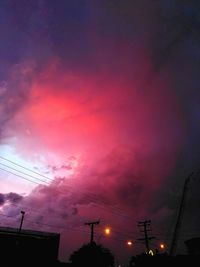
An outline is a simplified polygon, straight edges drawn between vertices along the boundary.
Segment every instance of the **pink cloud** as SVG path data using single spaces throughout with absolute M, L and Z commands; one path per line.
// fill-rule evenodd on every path
M 137 84 L 127 79 L 126 70 L 122 70 L 120 79 L 116 80 L 114 76 L 101 73 L 94 75 L 78 73 L 72 73 L 63 67 L 57 62 L 53 61 L 49 67 L 37 75 L 34 74 L 27 94 L 26 101 L 14 114 L 11 121 L 7 125 L 5 133 L 14 137 L 12 144 L 20 156 L 33 161 L 34 166 L 43 164 L 56 178 L 47 186 L 42 185 L 37 187 L 27 196 L 21 200 L 20 207 L 6 206 L 4 212 L 9 215 L 18 215 L 21 208 L 27 209 L 25 227 L 44 229 L 52 229 L 51 224 L 59 231 L 64 231 L 61 246 L 61 254 L 63 258 L 82 242 L 89 239 L 79 233 L 79 228 L 85 220 L 100 218 L 103 222 L 113 224 L 117 228 L 126 221 L 127 229 L 131 230 L 133 226 L 132 217 L 135 221 L 150 216 L 156 218 L 156 214 L 152 215 L 149 211 L 157 200 L 156 194 L 162 187 L 167 177 L 173 170 L 182 140 L 180 134 L 182 127 L 176 96 L 169 88 L 158 80 L 152 83 L 148 89 L 141 91 Z M 74 244 L 65 252 L 69 238 Z M 75 227 L 74 232 L 78 231 L 75 236 L 73 231 L 67 230 L 66 226 Z M 61 166 L 72 166 L 67 169 Z M 158 209 L 157 214 L 162 214 Z

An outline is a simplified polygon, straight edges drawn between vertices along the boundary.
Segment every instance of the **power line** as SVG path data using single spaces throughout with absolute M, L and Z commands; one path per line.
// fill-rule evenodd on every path
M 128 239 L 132 239 L 133 240 L 135 239 L 132 234 L 124 233 L 126 232 L 121 232 L 117 230 L 114 230 L 114 228 L 112 225 L 111 230 L 111 234 L 108 239 L 117 239 L 124 242 Z M 26 218 L 26 222 L 30 222 L 32 223 L 41 225 L 53 228 L 57 228 L 66 230 L 71 229 L 70 227 L 66 227 L 61 225 L 51 224 L 47 224 L 49 223 L 35 221 L 28 219 L 29 216 L 27 212 L 26 211 L 27 215 Z M 101 238 L 102 237 L 106 235 L 102 234 L 104 233 L 105 228 L 101 227 L 98 227 L 97 234 L 98 236 L 99 234 Z M 83 225 L 78 225 L 77 228 L 78 230 L 81 227 L 83 229 L 82 226 Z M 83 230 L 79 230 L 80 232 L 85 230 Z M 99 237 L 98 240 L 96 241 L 99 241 Z M 12 216 L 11 216 L 9 217 L 14 217 Z M 89 231 L 86 232 L 89 233 Z M 5 214 L 4 216 L 6 216 Z
M 115 234 L 111 236 L 113 237 L 111 238 L 117 238 L 121 237 L 120 240 L 130 239 L 136 239 L 132 237 L 136 235 L 136 233 L 130 232 L 130 233 L 126 231 L 127 232 L 121 231 L 118 229 L 116 229 L 112 224 L 111 229 L 111 231 Z M 26 212 L 27 215 L 26 220 L 27 221 L 32 222 L 30 223 L 35 223 L 50 227 L 56 228 L 69 229 L 65 227 L 64 226 L 52 225 L 50 225 L 45 223 L 29 221 L 31 220 L 27 219 L 28 215 L 29 217 L 29 213 Z M 20 206 L 14 203 L 12 203 L 10 204 L 21 209 L 26 210 L 27 210 L 27 207 L 25 205 L 21 206 L 20 204 Z M 39 212 L 31 208 L 31 213 L 40 214 Z M 103 234 L 103 232 L 104 228 L 102 227 L 101 227 L 97 229 L 99 229 Z M 82 221 L 83 219 L 85 220 L 87 218 L 83 218 Z M 80 224 L 79 228 L 81 226 Z
M 19 164 L 4 157 L 0 156 L 0 158 L 17 166 L 29 171 L 33 173 L 49 180 L 51 181 L 54 180 L 46 176 L 31 169 Z
M 42 184 L 35 181 L 28 179 L 20 175 L 10 171 L 2 168 L 0 166 L 0 170 L 2 170 L 14 175 L 27 181 L 34 183 L 38 185 Z
M 92 193 L 88 190 L 84 189 L 85 190 L 80 190 L 76 188 L 76 190 L 69 184 L 67 184 L 68 187 L 72 189 L 72 193 L 75 192 L 80 192 L 83 194 L 85 194 L 86 198 L 92 202 L 93 202 L 93 205 L 100 207 L 100 208 L 112 213 L 112 214 L 117 215 L 129 220 L 130 219 L 131 221 L 131 217 L 126 214 L 124 214 L 124 211 L 119 208 L 110 207 L 110 206 L 105 207 L 106 203 L 108 205 L 102 198 L 100 199 L 98 195 Z M 0 164 L 16 171 L 24 175 L 26 175 L 34 179 L 39 180 L 46 183 L 46 184 L 50 185 L 50 183 L 48 183 L 34 176 L 21 171 L 9 166 L 2 163 L 0 163 Z M 40 183 L 37 182 L 24 177 L 24 176 L 19 175 L 10 171 L 0 168 L 0 169 L 17 176 L 18 177 L 28 181 L 39 185 Z M 29 171 L 31 171 L 31 170 L 5 158 L 1 156 L 0 157 L 8 161 Z M 53 181 L 53 179 L 51 179 L 46 176 L 40 175 L 42 176 L 49 179 L 49 180 Z M 60 192 L 58 192 L 64 195 L 66 195 L 64 193 Z M 38 173 L 37 173 L 38 175 L 40 174 Z M 96 202 L 101 202 L 99 203 Z
M 36 221 L 30 220 L 26 218 L 25 222 L 26 222 L 39 225 L 48 227 L 53 228 L 63 229 L 65 231 L 71 230 L 77 232 L 77 231 L 85 234 L 88 235 L 88 233 L 92 233 L 91 232 L 83 230 L 84 229 L 79 229 L 77 226 L 76 228 L 67 226 L 67 227 L 59 225 L 54 225 L 40 222 Z M 16 219 L 16 214 L 15 216 L 8 215 L 1 212 L 0 211 L 0 216 L 6 217 L 14 219 Z M 125 241 L 124 239 L 114 236 L 108 238 L 114 239 L 121 242 L 121 241 Z M 18 215 L 17 215 L 18 218 L 20 216 Z
M 47 226 L 53 228 L 63 229 L 68 230 L 73 230 L 83 232 L 85 231 L 80 230 L 77 228 L 75 229 L 71 227 L 66 227 L 59 225 L 55 225 L 39 222 L 30 220 L 26 218 L 26 220 L 24 221 L 31 223 L 40 225 Z M 0 216 L 8 217 L 9 218 L 16 219 L 16 215 L 14 216 L 8 215 L 1 212 L 0 211 Z M 88 231 L 86 231 L 84 232 L 88 234 Z
M 18 172 L 24 175 L 26 175 L 32 178 L 45 183 L 48 184 L 50 183 L 45 182 L 45 181 L 38 178 L 27 173 L 26 173 L 14 168 L 0 162 L 0 166 L 1 165 L 5 167 L 10 168 L 10 169 Z
M 132 237 L 137 235 L 135 234 L 137 233 L 127 231 L 127 228 L 125 233 L 124 231 L 117 228 L 117 230 L 112 224 L 111 226 L 111 230 L 114 235 L 112 235 L 112 238 L 118 237 L 120 236 L 124 238 L 120 240 L 129 239 L 127 238 L 136 239 Z M 23 205 L 22 207 L 20 204 L 20 206 L 14 203 L 9 203 L 12 205 L 21 209 L 27 210 L 27 206 Z M 37 211 L 32 208 L 30 209 L 28 206 L 29 211 L 31 211 L 31 213 L 40 214 L 38 211 L 37 209 Z M 101 228 L 101 225 L 98 229 L 103 233 L 104 231 L 104 227 L 102 226 Z M 82 218 L 81 221 L 85 220 L 87 218 Z M 55 226 L 57 228 L 59 227 L 55 225 L 51 225 L 53 226 L 51 227 Z M 28 217 L 28 214 L 27 215 Z

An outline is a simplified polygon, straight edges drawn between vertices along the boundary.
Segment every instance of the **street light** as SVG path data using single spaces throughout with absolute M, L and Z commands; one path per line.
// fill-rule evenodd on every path
M 127 244 L 128 246 L 132 246 L 133 245 L 133 241 L 129 240 L 128 239 Z
M 110 235 L 111 231 L 109 227 L 106 227 L 104 230 L 105 235 Z
M 105 227 L 99 236 L 98 241 L 99 243 L 101 239 L 101 238 L 105 236 L 109 236 L 111 234 L 111 230 L 110 227 Z
M 164 243 L 160 243 L 159 246 L 160 250 L 165 250 L 166 249 L 166 245 Z

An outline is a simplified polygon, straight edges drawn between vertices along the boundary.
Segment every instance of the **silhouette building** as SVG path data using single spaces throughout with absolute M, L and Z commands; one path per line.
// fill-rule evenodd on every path
M 187 248 L 189 254 L 192 255 L 200 255 L 200 237 L 195 237 L 197 238 L 192 238 L 188 240 L 185 241 L 185 244 Z
M 2 261 L 7 263 L 14 262 L 20 262 L 21 265 L 30 266 L 26 263 L 37 263 L 46 262 L 44 263 L 53 262 L 57 262 L 58 258 L 60 235 L 59 233 L 54 233 L 38 231 L 27 230 L 23 229 L 24 230 L 19 231 L 19 229 L 14 228 L 0 227 L 0 266 Z

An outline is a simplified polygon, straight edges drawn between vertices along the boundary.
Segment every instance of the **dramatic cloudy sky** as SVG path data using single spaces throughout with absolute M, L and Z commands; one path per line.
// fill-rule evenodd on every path
M 184 182 L 187 176 L 194 172 L 188 190 L 178 247 L 182 247 L 185 239 L 199 235 L 200 230 L 195 222 L 198 209 L 200 181 L 198 176 L 200 157 L 200 87 L 199 77 L 200 63 L 200 20 L 199 16 L 200 8 L 198 1 L 188 0 L 81 0 L 74 1 L 59 0 L 1 0 L 0 7 L 0 200 L 1 226 L 19 227 L 22 209 L 26 212 L 23 227 L 29 229 L 34 229 L 61 233 L 60 252 L 60 260 L 67 260 L 72 251 L 89 241 L 90 229 L 83 223 L 100 219 L 100 225 L 95 227 L 95 240 L 111 249 L 120 261 L 126 257 L 144 250 L 144 246 L 135 240 L 143 237 L 137 225 L 138 221 L 151 220 L 152 236 L 156 237 L 151 244 L 152 249 L 156 247 L 160 240 L 165 241 L 169 248 Z M 105 225 L 113 227 L 111 237 L 105 237 L 102 232 Z M 125 241 L 129 238 L 136 241 L 131 249 L 126 246 Z

